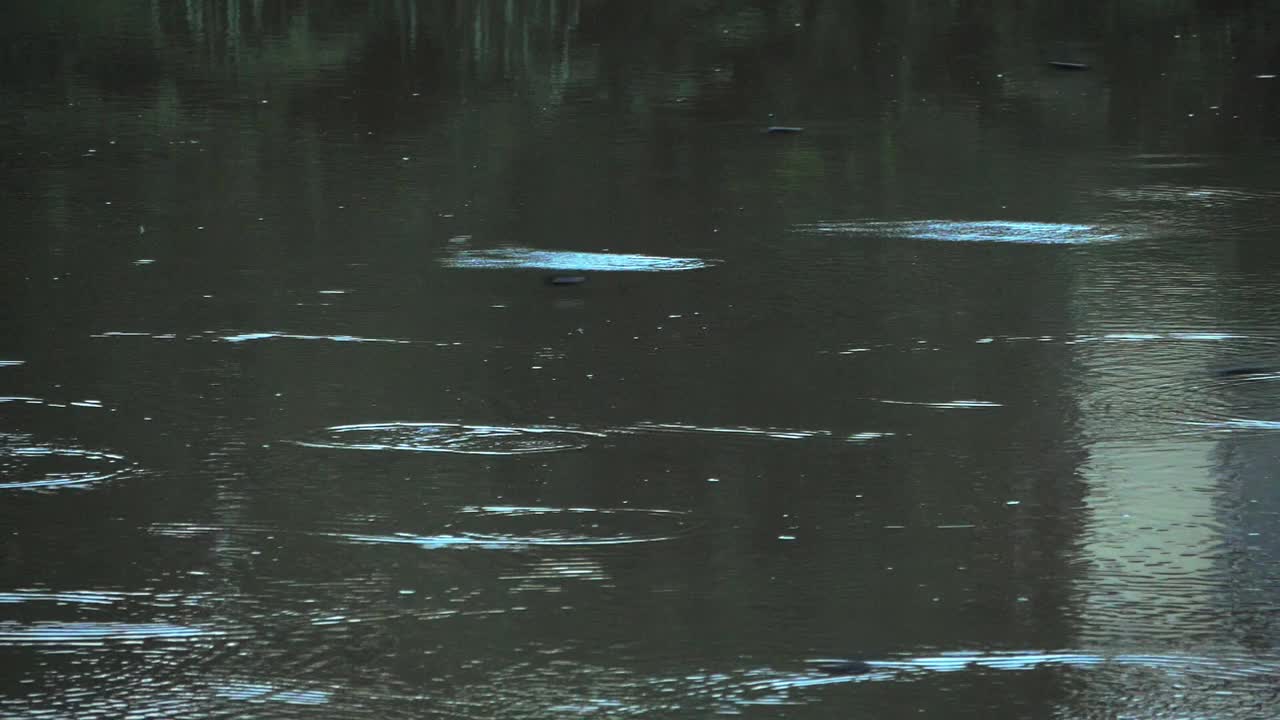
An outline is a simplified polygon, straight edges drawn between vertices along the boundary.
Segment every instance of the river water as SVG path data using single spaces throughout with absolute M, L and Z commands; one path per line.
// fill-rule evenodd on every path
M 0 298 L 0 716 L 18 718 L 922 718 L 1269 718 L 1280 701 L 1280 120 L 1276 3 L 834 2 L 389 1 L 66 1 L 9 8 L 0 37 Z M 864 661 L 835 673 L 824 660 Z

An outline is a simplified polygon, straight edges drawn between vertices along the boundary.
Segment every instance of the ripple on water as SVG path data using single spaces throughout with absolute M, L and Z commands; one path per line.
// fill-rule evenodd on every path
M 944 676 L 961 673 L 988 672 L 1018 672 L 1035 669 L 1088 673 L 1086 687 L 1105 686 L 1108 691 L 1103 697 L 1081 697 L 1062 709 L 1071 717 L 1115 717 L 1115 710 L 1158 700 L 1169 714 L 1146 715 L 1122 713 L 1123 717 L 1187 717 L 1252 718 L 1264 715 L 1236 714 L 1235 708 L 1259 707 L 1258 702 L 1274 696 L 1270 680 L 1280 668 L 1274 658 L 1208 657 L 1025 651 L 1001 653 L 956 652 L 929 656 L 905 655 L 867 662 L 871 672 L 854 675 L 834 675 L 814 669 L 785 670 L 766 667 L 696 669 L 664 675 L 642 675 L 623 668 L 565 661 L 545 663 L 514 663 L 478 683 L 459 685 L 457 694 L 441 702 L 444 707 L 489 716 L 506 712 L 529 717 L 556 716 L 660 717 L 695 714 L 742 715 L 755 706 L 809 706 L 827 702 L 823 691 L 842 685 L 871 682 L 900 683 L 923 679 L 945 684 Z M 1240 701 L 1222 703 L 1218 694 L 1227 682 Z M 1221 714 L 1203 713 L 1207 709 L 1227 710 Z M 1003 707 L 999 698 L 986 707 Z M 1101 707 L 1111 711 L 1095 714 Z
M 951 652 L 932 655 L 891 657 L 887 659 L 865 661 L 868 672 L 852 674 L 833 674 L 822 669 L 831 659 L 815 659 L 807 661 L 813 669 L 798 673 L 772 672 L 766 678 L 746 680 L 740 684 L 739 693 L 759 699 L 759 693 L 782 692 L 827 685 L 906 679 L 923 675 L 984 669 L 1004 671 L 1022 671 L 1048 667 L 1063 667 L 1100 670 L 1134 667 L 1160 671 L 1171 675 L 1194 676 L 1201 679 L 1230 680 L 1267 679 L 1280 672 L 1280 659 L 1240 655 L 1214 657 L 1167 654 L 1122 653 L 1109 654 L 1062 650 L 1058 651 Z
M 335 335 L 324 335 L 300 334 L 275 331 L 265 331 L 261 332 L 249 332 L 223 335 L 219 335 L 215 338 L 221 342 L 234 343 L 243 343 L 259 341 L 276 340 L 323 341 L 340 343 L 363 344 L 387 344 L 406 345 L 413 344 L 414 341 L 401 339 L 365 337 L 339 334 Z
M 652 433 L 703 434 L 788 440 L 796 440 L 818 438 L 828 438 L 853 443 L 861 443 L 893 436 L 893 432 L 867 431 L 844 435 L 828 430 L 740 426 L 703 426 L 681 423 L 642 422 L 628 427 L 620 428 L 611 431 L 623 434 Z
M 1095 439 L 1142 439 L 1209 432 L 1272 432 L 1280 429 L 1280 340 L 1270 334 L 1219 329 L 1117 330 L 1057 335 L 990 335 L 963 342 L 994 349 L 1019 344 L 1061 345 L 1071 349 L 1081 374 L 1079 398 L 1089 417 L 1089 431 Z M 907 348 L 950 352 L 953 347 L 920 338 L 912 343 L 857 345 L 833 352 L 854 358 L 879 351 L 900 352 Z M 978 409 L 999 407 L 998 402 L 965 400 L 926 402 L 879 398 L 880 403 L 924 406 L 945 409 Z
M 666 272 L 704 269 L 720 263 L 720 260 L 691 257 L 671 257 L 636 254 L 539 250 L 524 248 L 500 248 L 480 250 L 458 249 L 441 260 L 446 267 L 471 269 L 516 269 L 571 270 L 603 272 Z
M 334 693 L 328 690 L 282 687 L 274 683 L 246 680 L 233 680 L 216 683 L 212 689 L 217 698 L 255 703 L 277 703 L 308 706 L 325 705 L 331 702 Z
M 883 399 L 877 399 L 875 401 L 883 404 L 917 406 L 938 409 L 960 409 L 965 410 L 999 408 L 1002 404 L 991 401 L 968 399 L 962 399 L 947 401 L 914 401 Z
M 371 533 L 333 532 L 327 535 L 349 542 L 367 544 L 411 545 L 430 550 L 452 549 L 523 550 L 542 548 L 630 545 L 661 542 L 677 538 L 690 530 L 686 513 L 664 509 L 624 508 L 483 506 L 463 508 L 445 533 L 431 534 L 399 532 L 381 534 Z
M 473 506 L 460 508 L 445 521 L 440 522 L 439 532 L 424 533 L 368 530 L 382 521 L 360 519 L 358 531 L 346 523 L 326 530 L 304 531 L 298 534 L 326 537 L 359 544 L 386 545 L 412 545 L 431 550 L 446 549 L 520 550 L 544 547 L 581 547 L 644 544 L 671 540 L 691 532 L 693 525 L 685 511 L 656 508 L 541 507 L 534 506 Z M 280 536 L 289 533 L 278 528 L 251 525 L 219 526 L 188 523 L 155 523 L 148 528 L 152 535 L 188 539 L 226 533 Z
M 561 427 L 541 426 L 520 427 L 435 423 L 391 422 L 335 426 L 328 428 L 313 437 L 294 441 L 300 446 L 313 448 L 378 451 L 431 452 L 482 455 L 516 455 L 580 449 L 587 447 L 591 440 L 605 436 L 599 433 Z
M 1270 201 L 1275 199 L 1276 194 L 1271 192 L 1261 193 L 1238 188 L 1202 186 L 1183 186 L 1171 184 L 1159 184 L 1125 188 L 1116 188 L 1100 191 L 1102 195 L 1126 202 L 1140 203 L 1189 205 L 1201 208 L 1224 208 L 1245 202 Z
M 63 591 L 31 590 L 24 589 L 6 592 L 0 592 L 0 604 L 16 605 L 34 603 L 51 603 L 61 606 L 111 606 L 117 604 L 127 596 L 123 593 L 106 591 Z
M 1221 156 L 1211 154 L 1195 153 L 1143 153 L 1131 155 L 1116 163 L 1122 167 L 1137 168 L 1153 170 L 1172 169 L 1181 169 L 1207 167 L 1221 161 Z
M 63 447 L 37 444 L 28 436 L 20 434 L 0 434 L 0 486 L 0 490 L 40 490 L 85 487 L 112 479 L 129 470 L 129 464 L 124 457 L 116 454 L 70 447 Z
M 1099 193 L 1128 206 L 1135 219 L 1158 220 L 1163 227 L 1197 228 L 1216 237 L 1230 237 L 1241 232 L 1270 231 L 1275 223 L 1269 211 L 1280 193 L 1272 191 L 1259 192 L 1243 188 L 1162 184 L 1104 190 Z
M 1081 396 L 1083 405 L 1093 418 L 1092 427 L 1096 439 L 1150 438 L 1168 435 L 1210 431 L 1231 432 L 1270 432 L 1280 429 L 1280 367 L 1259 365 L 1256 358 L 1280 358 L 1280 343 L 1264 336 L 1221 332 L 1180 332 L 1174 333 L 1116 332 L 1075 337 L 1071 342 L 1080 346 L 1077 353 L 1083 371 Z
M 1003 221 L 964 221 L 935 219 L 910 221 L 875 221 L 821 222 L 794 226 L 794 231 L 831 235 L 872 235 L 882 237 L 958 242 L 1031 244 L 1067 245 L 1088 244 L 1141 238 L 1146 235 L 1136 228 L 1122 225 L 1106 226 L 1101 225 Z

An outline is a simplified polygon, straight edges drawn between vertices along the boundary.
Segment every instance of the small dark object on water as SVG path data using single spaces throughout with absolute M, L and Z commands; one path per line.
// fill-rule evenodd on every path
M 794 134 L 804 132 L 804 127 L 788 126 L 768 126 L 765 131 L 768 134 Z
M 1272 369 L 1259 366 L 1239 366 L 1241 367 L 1223 368 L 1216 373 L 1220 377 L 1240 377 L 1267 374 L 1274 372 Z
M 548 277 L 546 281 L 548 285 L 557 286 L 563 286 L 580 285 L 586 281 L 586 277 L 581 275 L 554 275 Z
M 1052 67 L 1062 70 L 1069 70 L 1076 71 L 1089 70 L 1090 68 L 1089 64 L 1061 61 L 1049 61 L 1048 64 Z
M 831 675 L 861 675 L 870 673 L 874 670 L 868 663 L 860 660 L 845 660 L 843 661 L 825 661 L 817 665 L 816 669 L 821 672 Z

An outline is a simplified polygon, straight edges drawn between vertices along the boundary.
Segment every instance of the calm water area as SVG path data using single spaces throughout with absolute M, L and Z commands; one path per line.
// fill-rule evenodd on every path
M 0 34 L 0 718 L 34 719 L 983 718 L 1264 720 L 1280 716 L 1280 81 L 1280 4 L 1272 0 L 1116 2 L 816 0 L 361 0 L 64 0 L 10 3 Z

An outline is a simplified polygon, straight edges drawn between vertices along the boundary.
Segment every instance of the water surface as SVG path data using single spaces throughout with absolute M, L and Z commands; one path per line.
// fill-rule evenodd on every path
M 625 717 L 1270 718 L 1280 700 L 1280 500 L 1274 463 L 1280 444 L 1280 103 L 1272 1 L 1132 3 L 1084 9 L 1059 3 L 715 2 L 120 2 L 18 3 L 0 29 L 0 296 L 0 716 L 27 718 L 478 718 Z M 832 675 L 830 662 L 853 660 L 869 672 Z

